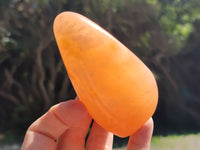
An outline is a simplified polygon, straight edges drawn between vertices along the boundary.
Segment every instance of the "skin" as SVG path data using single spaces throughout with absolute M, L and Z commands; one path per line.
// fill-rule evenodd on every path
M 45 150 L 84 150 L 86 147 L 86 150 L 112 150 L 113 140 L 113 134 L 104 129 L 100 126 L 94 121 L 89 135 L 87 140 L 85 143 L 85 139 L 88 133 L 89 128 L 91 124 L 92 120 L 91 116 L 88 113 L 81 101 L 77 99 L 60 103 L 54 106 L 45 114 L 33 123 L 28 129 L 26 133 L 25 138 L 21 150 L 36 150 L 40 149 Z M 152 135 L 153 129 L 153 122 L 152 117 L 136 132 L 130 136 L 129 141 L 127 146 L 127 150 L 150 150 L 150 143 Z

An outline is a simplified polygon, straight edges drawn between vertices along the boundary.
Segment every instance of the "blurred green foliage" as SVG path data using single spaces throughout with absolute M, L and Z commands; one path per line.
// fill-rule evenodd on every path
M 75 93 L 66 73 L 59 54 L 52 30 L 53 21 L 56 15 L 63 11 L 74 11 L 82 14 L 93 20 L 115 36 L 138 56 L 152 71 L 157 80 L 159 89 L 159 101 L 158 108 L 154 116 L 156 134 L 166 134 L 170 132 L 183 132 L 187 131 L 200 130 L 200 112 L 199 108 L 200 104 L 200 78 L 199 80 L 200 71 L 199 67 L 200 63 L 200 37 L 199 33 L 200 25 L 200 0 L 194 0 L 187 1 L 177 0 L 143 0 L 139 1 L 135 0 L 75 0 L 5 0 L 1 0 L 0 3 L 0 90 L 0 132 L 11 130 L 13 131 L 18 130 L 22 133 L 26 130 L 30 123 L 41 115 L 55 103 L 75 97 Z

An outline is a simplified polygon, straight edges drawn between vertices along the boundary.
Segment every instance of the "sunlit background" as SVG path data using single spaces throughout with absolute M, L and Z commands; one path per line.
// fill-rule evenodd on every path
M 157 110 L 153 117 L 155 124 L 154 135 L 151 148 L 153 150 L 174 150 L 178 149 L 185 150 L 198 150 L 200 147 L 200 120 L 200 31 L 200 0 L 55 0 L 0 0 L 0 150 L 18 150 L 23 139 L 25 132 L 29 125 L 51 107 L 52 105 L 75 97 L 75 93 L 63 65 L 53 34 L 52 29 L 53 21 L 56 15 L 63 11 L 74 11 L 82 14 L 91 19 L 111 33 L 137 55 L 152 71 L 157 81 L 159 89 L 159 101 Z M 124 150 L 127 140 L 115 137 L 114 147 L 119 148 Z

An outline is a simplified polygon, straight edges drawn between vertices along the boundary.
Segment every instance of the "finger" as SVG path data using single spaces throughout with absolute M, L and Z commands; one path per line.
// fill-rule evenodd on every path
M 113 140 L 113 134 L 104 129 L 100 126 L 94 121 L 93 125 L 86 144 L 86 150 L 112 150 Z
M 130 138 L 128 143 L 127 150 L 149 150 L 150 148 L 150 144 L 153 131 L 153 120 L 152 118 L 148 120 L 137 132 L 130 136 Z
M 56 140 L 67 130 L 71 127 L 78 124 L 80 124 L 76 122 L 81 122 L 84 120 L 91 120 L 91 119 L 85 108 L 82 103 L 78 100 L 69 100 L 71 101 L 63 102 L 54 106 L 45 114 L 31 125 L 27 131 L 21 150 L 36 150 L 40 149 L 45 150 L 55 150 L 56 146 L 56 144 L 55 140 Z
M 91 122 L 92 119 L 90 117 L 86 117 L 86 118 L 79 122 L 78 122 L 71 127 L 67 130 L 65 132 L 58 140 L 57 150 L 84 150 L 85 144 L 85 139 L 89 130 L 89 129 Z

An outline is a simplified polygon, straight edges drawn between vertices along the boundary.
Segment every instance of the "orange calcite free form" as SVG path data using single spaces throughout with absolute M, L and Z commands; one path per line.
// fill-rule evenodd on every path
M 141 127 L 153 114 L 157 106 L 158 96 L 157 84 L 152 73 L 139 58 L 115 38 L 110 34 L 93 22 L 82 15 L 72 12 L 63 12 L 57 16 L 54 22 L 54 33 L 59 49 L 70 79 L 79 98 L 85 106 L 94 120 L 104 128 L 118 136 L 123 137 L 129 136 Z

